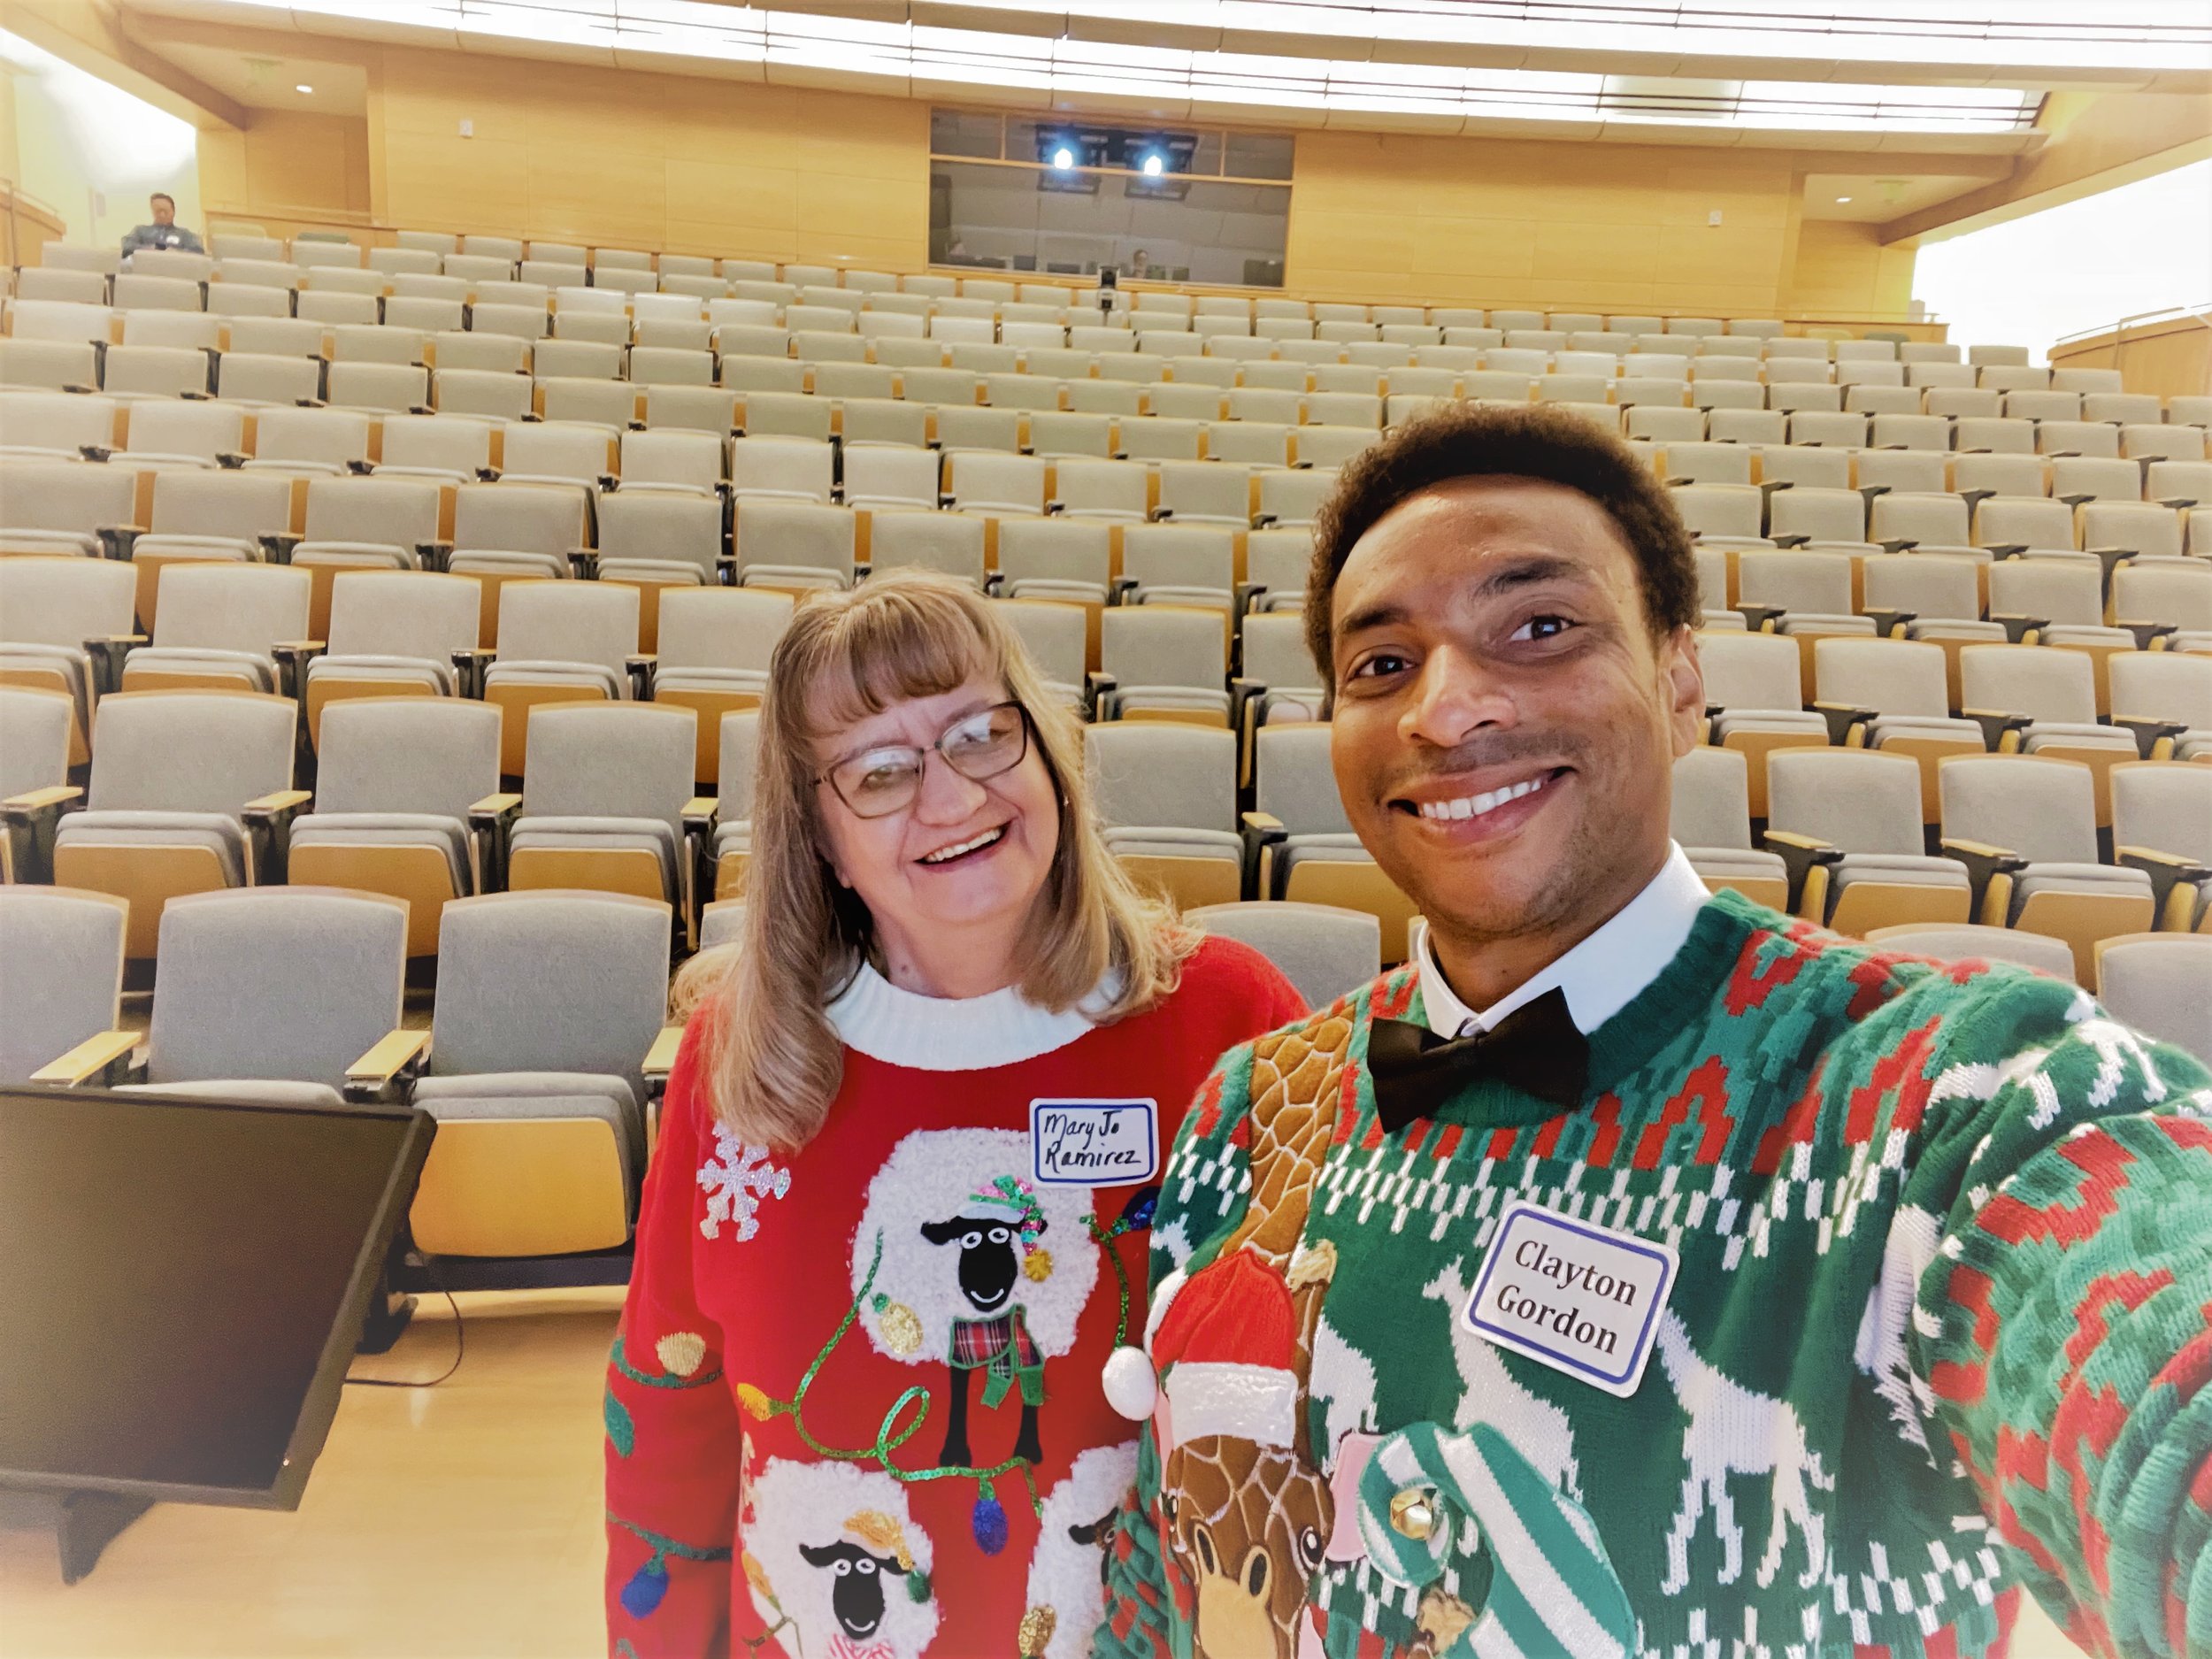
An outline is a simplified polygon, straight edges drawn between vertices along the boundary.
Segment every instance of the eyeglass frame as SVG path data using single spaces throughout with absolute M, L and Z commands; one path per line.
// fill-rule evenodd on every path
M 933 742 L 926 747 L 908 744 L 866 744 L 814 774 L 817 785 L 826 785 L 839 803 L 857 819 L 865 822 L 879 821 L 911 808 L 926 780 L 928 756 L 935 752 L 956 776 L 979 784 L 1012 771 L 1028 757 L 1034 738 L 1034 722 L 1025 704 L 1018 698 L 1010 698 L 965 714 L 949 722 Z M 898 805 L 879 813 L 864 813 L 848 798 L 832 775 L 838 767 L 872 750 L 893 749 L 915 756 L 917 769 L 913 795 Z M 979 777 L 962 771 L 943 747 L 956 730 L 981 717 L 994 715 L 1010 708 L 1018 716 L 1021 741 L 1019 750 L 1009 763 Z

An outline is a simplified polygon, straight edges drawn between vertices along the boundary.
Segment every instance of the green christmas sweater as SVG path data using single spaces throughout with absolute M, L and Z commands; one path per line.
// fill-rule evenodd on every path
M 1357 1659 L 1532 1654 L 1725 1659 L 1886 1654 L 1947 1659 L 2001 1653 L 2023 1583 L 2092 1655 L 2212 1655 L 2212 1095 L 2197 1062 L 2114 1022 L 2082 991 L 2020 969 L 1890 956 L 1721 893 L 1661 978 L 1592 1034 L 1587 1095 L 1570 1113 L 1486 1079 L 1394 1134 L 1380 1131 L 1364 1060 L 1372 1018 L 1422 1019 L 1417 972 L 1399 968 L 1325 1010 L 1225 1056 L 1178 1137 L 1155 1224 L 1148 1354 L 1118 1353 L 1109 1396 L 1149 1423 L 1111 1550 L 1098 1659 Z M 1621 1398 L 1473 1333 L 1462 1317 L 1503 1206 L 1514 1200 L 1673 1248 L 1679 1263 L 1640 1385 Z

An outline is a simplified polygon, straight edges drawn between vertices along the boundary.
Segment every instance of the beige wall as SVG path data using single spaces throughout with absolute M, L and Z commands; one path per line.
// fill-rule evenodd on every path
M 1813 308 L 1826 315 L 1902 314 L 1909 296 L 1911 248 L 1880 250 L 1867 226 L 1799 220 L 1803 173 L 1839 162 L 1794 152 L 1325 132 L 1298 135 L 1287 261 L 1290 287 L 1317 296 L 1394 298 L 1478 304 L 1770 315 Z
M 928 105 L 827 91 L 550 65 L 497 65 L 462 55 L 391 50 L 380 54 L 373 68 L 369 135 L 374 212 L 382 223 L 681 251 L 919 267 L 926 259 Z M 461 121 L 472 123 L 473 137 L 459 136 Z
M 211 217 L 246 219 L 292 228 L 287 221 L 326 215 L 334 218 L 367 218 L 370 207 L 367 127 L 363 119 L 307 112 L 256 110 L 246 129 L 204 129 L 199 142 L 201 190 L 204 210 Z

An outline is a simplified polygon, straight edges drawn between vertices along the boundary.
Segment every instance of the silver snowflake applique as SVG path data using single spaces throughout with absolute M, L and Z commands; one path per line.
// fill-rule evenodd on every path
M 764 1197 L 783 1198 L 790 1187 L 790 1171 L 774 1167 L 766 1148 L 744 1144 L 728 1128 L 718 1125 L 715 1131 L 715 1151 L 698 1170 L 697 1184 L 709 1194 L 707 1211 L 700 1225 L 702 1234 L 710 1240 L 718 1238 L 721 1223 L 733 1222 L 738 1241 L 750 1240 L 759 1230 L 758 1208 Z

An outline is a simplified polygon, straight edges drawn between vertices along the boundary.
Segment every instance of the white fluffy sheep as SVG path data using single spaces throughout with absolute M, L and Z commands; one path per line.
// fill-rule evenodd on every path
M 861 1322 L 878 1350 L 908 1363 L 942 1363 L 949 1353 L 954 1320 L 982 1318 L 1019 1303 L 1026 1328 L 1043 1356 L 1064 1354 L 1072 1345 L 1078 1319 L 1100 1271 L 1099 1251 L 1082 1219 L 1093 1209 L 1089 1187 L 1030 1183 L 1029 1137 L 1016 1131 L 918 1131 L 902 1139 L 872 1178 L 854 1241 L 851 1281 L 856 1294 L 867 1274 L 878 1234 L 884 1238 L 882 1259 L 871 1295 L 859 1310 Z M 1014 1246 L 1021 1275 L 999 1309 L 979 1308 L 961 1289 L 957 1243 L 932 1244 L 923 1227 L 958 1217 L 1016 1220 L 1012 1209 L 979 1199 L 1001 1177 L 1022 1183 L 1048 1225 L 1026 1253 Z
M 889 1475 L 841 1463 L 807 1463 L 771 1458 L 748 1486 L 748 1511 L 743 1540 L 755 1610 L 769 1630 L 789 1621 L 776 1640 L 783 1653 L 815 1656 L 832 1653 L 834 1636 L 854 1647 L 887 1646 L 898 1659 L 918 1659 L 936 1636 L 941 1613 L 929 1578 L 934 1556 L 930 1539 L 911 1520 L 903 1487 Z
M 1087 1449 L 1077 1456 L 1067 1477 L 1054 1486 L 1043 1497 L 1038 1540 L 1028 1577 L 1026 1606 L 1033 1618 L 1048 1608 L 1052 1615 L 1052 1635 L 1042 1650 L 1043 1659 L 1088 1659 L 1092 1636 L 1105 1611 L 1102 1571 L 1111 1521 L 1135 1479 L 1138 1445 L 1133 1441 Z

